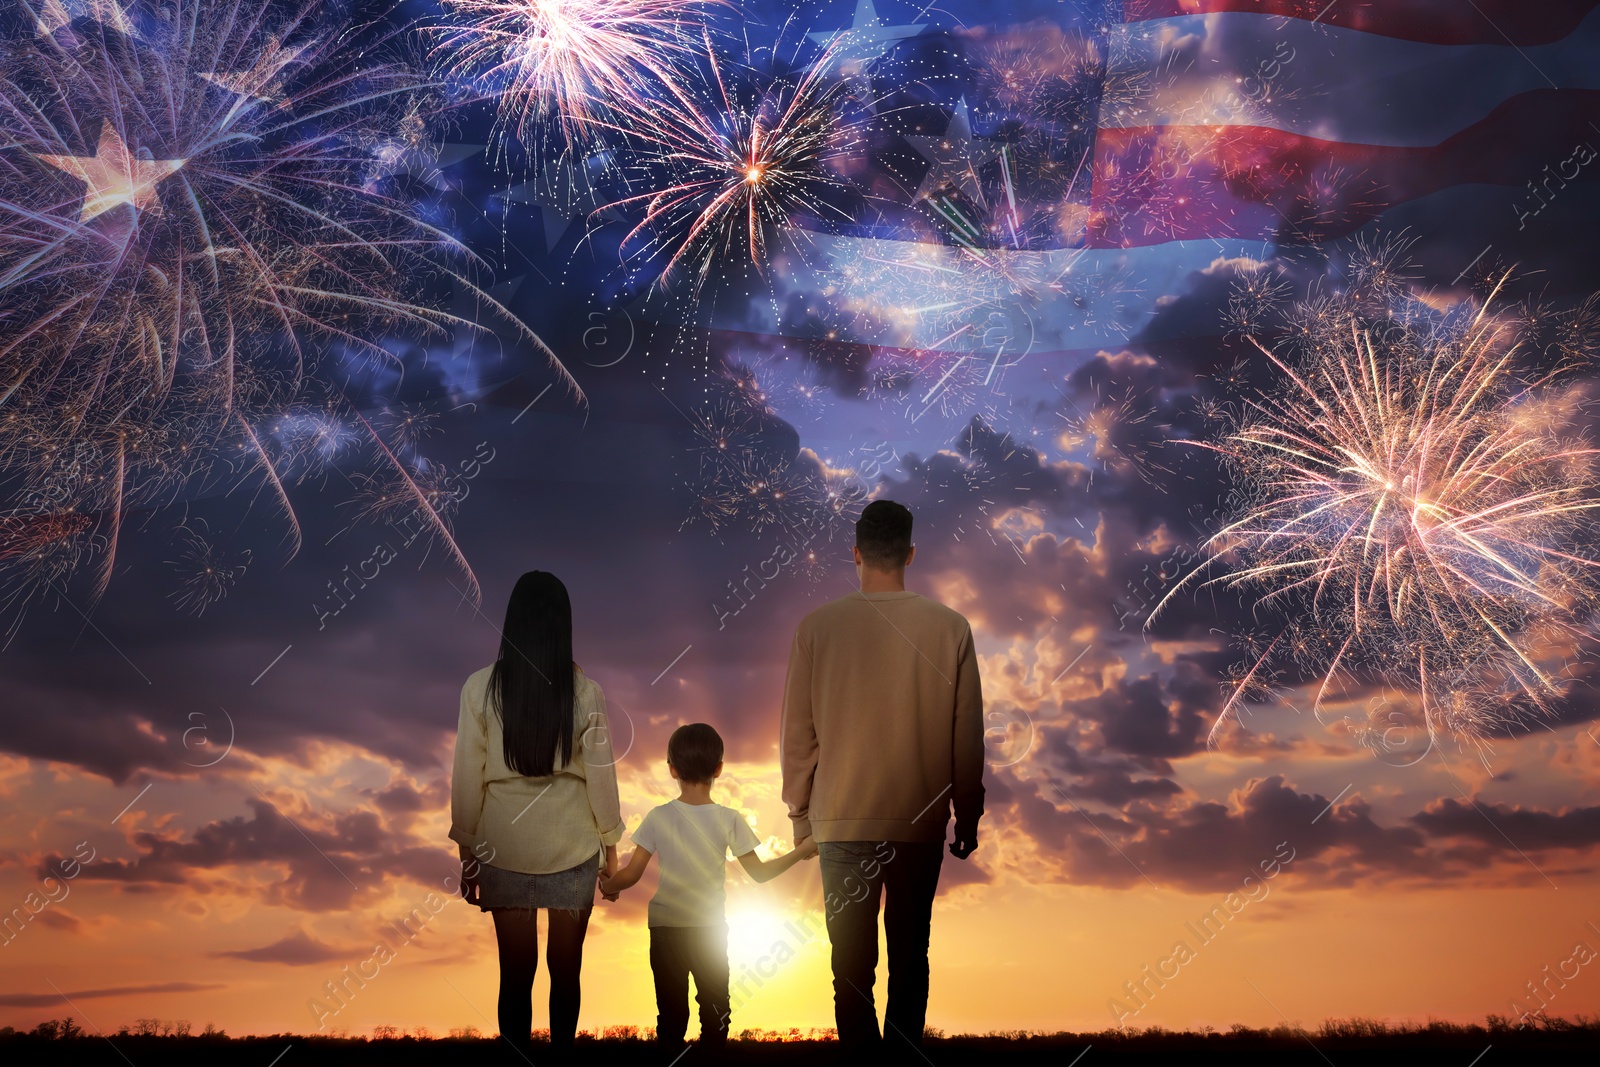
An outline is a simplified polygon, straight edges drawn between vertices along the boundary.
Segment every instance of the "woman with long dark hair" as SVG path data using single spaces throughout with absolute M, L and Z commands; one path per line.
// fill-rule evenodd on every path
M 463 898 L 493 915 L 500 961 L 499 1023 L 502 1035 L 525 1057 L 530 1053 L 531 993 L 538 959 L 537 908 L 548 909 L 547 961 L 551 980 L 549 1011 L 552 1050 L 561 1051 L 573 1042 L 579 1010 L 582 949 L 600 874 L 617 870 L 616 845 L 623 832 L 611 742 L 602 690 L 573 662 L 571 608 L 566 586 L 550 572 L 532 571 L 518 579 L 508 603 L 497 661 L 470 676 L 462 691 L 452 779 L 452 838 L 460 847 Z

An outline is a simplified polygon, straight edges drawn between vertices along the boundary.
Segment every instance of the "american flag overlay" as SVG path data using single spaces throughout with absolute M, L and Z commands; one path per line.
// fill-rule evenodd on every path
M 602 688 L 626 827 L 676 793 L 664 746 L 679 724 L 711 722 L 727 743 L 716 799 L 744 813 L 769 857 L 793 847 L 779 770 L 778 717 L 797 623 L 857 587 L 854 523 L 872 500 L 902 502 L 915 517 L 907 587 L 967 617 L 983 679 L 987 803 L 977 853 L 942 866 L 931 944 L 930 1035 L 1279 1028 L 1306 1054 L 1375 1018 L 1476 1028 L 1483 1045 L 1549 1034 L 1600 1011 L 1600 705 L 1595 691 L 1600 612 L 1600 2 L 1537 0 L 0 0 L 0 853 L 0 1042 L 228 1034 L 485 1039 L 497 1031 L 494 927 L 455 892 L 449 780 L 463 681 L 495 659 L 511 588 L 530 569 L 557 574 L 572 594 L 575 661 Z M 761 886 L 728 868 L 734 1034 L 829 1040 L 834 1004 L 821 878 L 806 865 Z M 625 1039 L 653 1025 L 645 893 L 595 905 L 579 1027 Z

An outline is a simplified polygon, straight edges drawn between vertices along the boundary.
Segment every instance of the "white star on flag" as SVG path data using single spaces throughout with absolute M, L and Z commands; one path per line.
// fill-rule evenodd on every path
M 135 211 L 147 210 L 159 215 L 161 206 L 156 187 L 160 181 L 176 172 L 186 163 L 187 159 L 144 160 L 132 154 L 110 121 L 103 123 L 96 155 L 92 157 L 65 155 L 38 155 L 39 159 L 82 180 L 87 186 L 78 221 L 86 222 L 123 204 L 131 205 Z
M 394 177 L 413 176 L 435 191 L 443 192 L 459 188 L 460 182 L 443 173 L 445 169 L 483 152 L 487 146 L 482 144 L 442 143 L 411 144 L 397 140 L 380 144 L 373 151 L 373 160 L 363 185 L 366 191 L 375 192 L 382 181 Z
M 126 36 L 135 36 L 135 30 L 125 10 L 114 0 L 44 0 L 34 19 L 38 36 L 48 36 L 63 28 L 69 27 L 73 20 L 81 17 L 104 25 Z
M 289 106 L 283 90 L 283 80 L 280 76 L 284 69 L 296 60 L 307 46 L 303 44 L 285 48 L 278 39 L 272 38 L 266 46 L 255 64 L 248 70 L 225 72 L 201 72 L 200 77 L 242 97 L 258 100 L 283 110 Z
M 829 48 L 829 55 L 834 62 L 867 61 L 881 58 L 895 42 L 920 35 L 924 24 L 892 26 L 883 25 L 877 14 L 872 0 L 859 0 L 851 26 L 837 31 L 821 31 L 808 34 L 810 39 Z
M 976 139 L 972 135 L 967 101 L 963 97 L 956 106 L 943 136 L 909 136 L 905 138 L 930 164 L 916 194 L 921 200 L 945 185 L 953 185 L 975 203 L 986 205 L 977 173 L 979 168 L 997 155 L 1002 147 L 999 143 Z

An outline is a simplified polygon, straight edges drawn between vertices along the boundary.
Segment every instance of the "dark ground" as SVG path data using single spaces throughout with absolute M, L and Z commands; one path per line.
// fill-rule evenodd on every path
M 1533 1029 L 1493 1020 L 1488 1026 L 1437 1023 L 1394 1026 L 1360 1020 L 1330 1022 L 1314 1029 L 1279 1027 L 1263 1031 L 1237 1027 L 1224 1034 L 1154 1030 L 1083 1034 L 990 1034 L 931 1039 L 920 1054 L 903 1042 L 890 1041 L 871 1064 L 988 1065 L 992 1063 L 1090 1067 L 1109 1059 L 1123 1064 L 1338 1065 L 1421 1060 L 1426 1066 L 1489 1067 L 1511 1063 L 1557 1064 L 1592 1062 L 1600 1046 L 1600 1019 L 1584 1018 L 1574 1024 L 1557 1019 Z M 458 1064 L 523 1064 L 504 1042 L 485 1038 L 397 1039 L 336 1038 L 287 1034 L 267 1037 L 165 1037 L 123 1033 L 100 1036 L 51 1037 L 46 1033 L 0 1034 L 0 1056 L 6 1064 L 153 1067 L 225 1064 L 229 1067 L 294 1067 L 298 1065 L 364 1065 L 388 1067 Z M 691 1048 L 677 1062 L 680 1067 L 701 1063 L 777 1065 L 842 1061 L 837 1045 L 826 1041 L 735 1040 L 721 1059 L 712 1060 Z M 630 1038 L 581 1039 L 570 1062 L 592 1067 L 670 1064 L 648 1042 Z M 544 1044 L 535 1044 L 532 1065 L 556 1064 Z

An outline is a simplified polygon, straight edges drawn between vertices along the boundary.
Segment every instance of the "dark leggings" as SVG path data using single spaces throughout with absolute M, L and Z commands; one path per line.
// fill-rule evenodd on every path
M 500 961 L 498 1018 L 501 1034 L 521 1052 L 529 1046 L 532 1018 L 531 995 L 538 962 L 537 910 L 520 908 L 492 908 Z M 580 1006 L 580 976 L 584 941 L 592 907 L 577 911 L 549 909 L 547 960 L 551 981 L 549 1012 L 552 1051 L 570 1048 L 574 1038 Z

